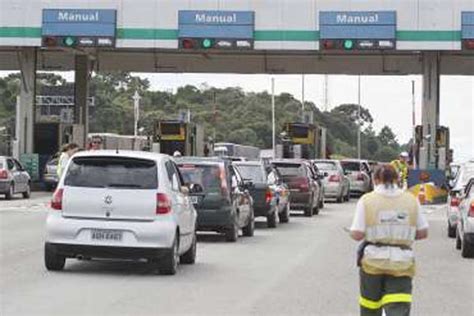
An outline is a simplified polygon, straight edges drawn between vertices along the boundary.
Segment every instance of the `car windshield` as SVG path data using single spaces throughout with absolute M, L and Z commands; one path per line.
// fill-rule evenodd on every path
M 341 164 L 344 170 L 351 171 L 360 171 L 360 163 L 358 162 L 356 162 L 342 161 Z
M 304 167 L 302 164 L 286 163 L 274 163 L 273 165 L 282 176 L 306 176 Z
M 208 193 L 211 192 L 221 192 L 221 173 L 219 165 L 209 165 L 187 164 L 179 164 L 178 167 L 185 183 L 200 184 L 203 188 L 204 192 Z
M 158 187 L 157 174 L 157 167 L 155 162 L 150 160 L 121 157 L 102 157 L 80 157 L 74 158 L 67 171 L 65 182 L 65 186 L 82 187 L 110 187 L 129 189 L 155 189 Z
M 337 170 L 336 164 L 332 162 L 315 162 L 316 165 L 318 169 L 323 170 Z
M 262 166 L 258 165 L 240 165 L 236 164 L 235 166 L 240 173 L 243 179 L 249 179 L 253 181 L 251 182 L 258 183 L 266 183 L 266 177 L 263 170 Z

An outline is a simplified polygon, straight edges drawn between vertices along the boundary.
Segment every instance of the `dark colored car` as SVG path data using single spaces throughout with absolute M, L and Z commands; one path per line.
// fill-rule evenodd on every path
M 43 178 L 44 183 L 47 190 L 52 191 L 55 189 L 58 183 L 57 164 L 58 166 L 58 156 L 53 156 L 46 164 L 44 171 Z
M 278 212 L 277 195 L 273 188 L 268 184 L 267 177 L 263 164 L 257 161 L 249 161 L 247 162 L 234 162 L 233 164 L 242 176 L 244 180 L 248 180 L 252 182 L 252 186 L 248 189 L 254 201 L 254 213 L 256 217 L 267 217 L 267 225 L 270 229 L 276 227 Z
M 213 231 L 225 234 L 226 240 L 233 242 L 238 239 L 239 231 L 241 228 L 244 236 L 253 236 L 254 232 L 254 215 L 253 202 L 249 192 L 252 183 L 244 182 L 237 170 L 231 165 L 229 161 L 212 158 L 207 159 L 199 158 L 186 157 L 176 159 L 177 164 L 185 183 L 191 183 L 201 185 L 202 191 L 197 193 L 190 190 L 189 196 L 198 214 L 197 227 L 197 231 Z
M 322 194 L 321 187 L 317 181 L 317 177 L 314 173 L 311 163 L 303 160 L 287 159 L 289 160 L 276 160 L 272 161 L 272 165 L 278 172 L 281 176 L 283 181 L 287 184 L 290 190 L 290 203 L 291 209 L 303 209 L 305 216 L 311 216 L 319 213 Z

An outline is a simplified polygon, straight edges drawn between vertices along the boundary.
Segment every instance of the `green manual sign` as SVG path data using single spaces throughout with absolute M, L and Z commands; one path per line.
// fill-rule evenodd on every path
M 39 179 L 39 155 L 37 154 L 21 154 L 20 157 L 20 161 L 24 167 L 27 172 L 28 172 L 30 176 L 32 181 L 38 181 Z

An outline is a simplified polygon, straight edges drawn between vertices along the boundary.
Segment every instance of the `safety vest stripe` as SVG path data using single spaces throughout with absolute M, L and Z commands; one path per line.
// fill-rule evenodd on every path
M 373 310 L 379 309 L 383 306 L 387 304 L 394 303 L 411 303 L 412 301 L 412 294 L 398 293 L 396 294 L 387 294 L 383 296 L 381 300 L 377 301 L 373 301 L 360 296 L 359 301 L 360 305 L 365 308 L 370 309 L 375 309 Z
M 389 239 L 400 240 L 404 240 L 408 243 L 411 243 L 415 238 L 416 232 L 416 228 L 405 225 L 377 225 L 375 226 L 371 226 L 366 229 L 366 239 L 369 241 L 375 242 L 378 240 L 389 238 Z

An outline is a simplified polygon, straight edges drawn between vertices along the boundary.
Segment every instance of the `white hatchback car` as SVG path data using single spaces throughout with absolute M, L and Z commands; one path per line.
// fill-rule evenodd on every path
M 187 195 L 188 188 L 184 187 L 179 171 L 171 157 L 153 153 L 130 151 L 104 151 L 79 152 L 70 160 L 53 196 L 46 226 L 46 239 L 44 253 L 45 266 L 49 270 L 63 270 L 67 258 L 105 258 L 146 259 L 153 264 L 164 274 L 176 274 L 178 262 L 191 264 L 195 262 L 196 252 L 196 222 L 197 214 Z

